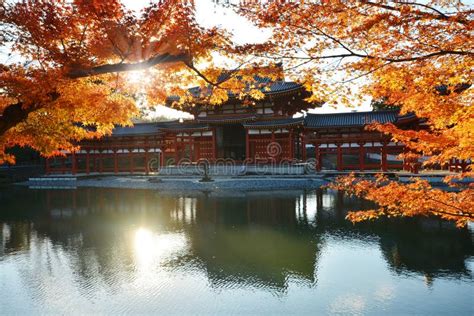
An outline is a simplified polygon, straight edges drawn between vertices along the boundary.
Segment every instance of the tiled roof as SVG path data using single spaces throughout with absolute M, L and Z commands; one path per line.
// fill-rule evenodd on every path
M 276 81 L 272 81 L 268 78 L 264 78 L 257 76 L 253 79 L 255 79 L 255 84 L 258 85 L 258 89 L 266 95 L 270 95 L 288 92 L 290 91 L 299 89 L 303 87 L 301 84 L 295 82 L 281 81 L 282 80 Z M 188 90 L 193 97 L 198 98 L 200 97 L 202 88 L 198 87 L 193 87 Z M 167 101 L 178 101 L 180 97 L 176 96 L 170 96 Z M 228 91 L 229 98 L 235 97 L 235 94 L 230 91 Z M 245 90 L 250 90 L 250 88 L 246 88 Z
M 137 123 L 130 127 L 124 127 L 118 126 L 113 129 L 112 133 L 112 137 L 117 136 L 117 137 L 124 136 L 146 135 L 159 134 L 159 131 L 158 126 L 156 122 L 151 122 L 153 123 Z
M 308 128 L 319 128 L 344 126 L 345 127 L 360 127 L 375 122 L 383 123 L 396 122 L 398 115 L 398 110 L 388 110 L 386 111 L 360 112 L 337 113 L 325 114 L 308 114 L 305 118 L 305 126 Z
M 210 128 L 208 124 L 197 123 L 194 121 L 186 121 L 182 122 L 176 121 L 172 121 L 170 122 L 166 122 L 158 123 L 158 127 L 160 131 L 165 132 L 174 132 L 195 131 L 202 131 L 209 130 L 209 127 Z
M 196 121 L 200 122 L 201 123 L 237 123 L 244 122 L 253 121 L 257 119 L 257 115 L 252 113 L 247 113 L 245 114 L 238 114 L 216 115 L 212 115 L 205 117 L 196 117 Z
M 297 118 L 285 118 L 281 119 L 265 120 L 242 124 L 245 128 L 258 129 L 267 128 L 284 127 L 288 127 L 298 125 L 303 125 L 304 121 L 304 117 L 301 117 Z
M 158 135 L 167 132 L 204 131 L 209 129 L 209 125 L 200 123 L 196 123 L 195 121 L 185 121 L 181 123 L 177 120 L 172 121 L 161 122 L 141 123 L 137 123 L 130 127 L 115 127 L 112 133 L 112 137 L 134 136 L 145 135 Z

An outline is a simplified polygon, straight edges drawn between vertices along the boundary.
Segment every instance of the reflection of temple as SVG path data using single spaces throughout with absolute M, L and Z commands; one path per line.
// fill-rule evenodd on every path
M 314 234 L 314 228 L 300 217 L 302 211 L 297 204 L 299 199 L 293 194 L 285 192 L 275 192 L 274 194 L 260 195 L 250 193 L 239 197 L 199 198 L 196 207 L 200 210 L 209 209 L 213 212 L 197 212 L 196 221 L 198 225 L 191 227 L 189 232 L 192 252 L 190 258 L 199 258 L 206 270 L 210 281 L 216 286 L 227 286 L 225 282 L 239 283 L 277 288 L 285 288 L 289 277 L 294 277 L 311 284 L 315 282 L 315 269 L 319 252 L 320 242 Z
M 108 283 L 126 276 L 116 274 L 134 273 L 137 262 L 134 239 L 139 228 L 147 229 L 149 238 L 174 241 L 171 248 L 161 253 L 157 265 L 174 269 L 192 270 L 204 273 L 214 287 L 226 287 L 236 283 L 246 286 L 264 287 L 284 292 L 290 280 L 297 279 L 300 284 L 314 285 L 316 281 L 318 260 L 325 251 L 328 237 L 344 236 L 346 240 L 377 242 L 389 266 L 398 273 L 414 272 L 434 279 L 439 276 L 464 277 L 470 275 L 465 260 L 474 253 L 469 231 L 453 229 L 441 222 L 422 219 L 389 220 L 353 225 L 344 219 L 348 209 L 371 207 L 365 203 L 334 192 L 317 191 L 313 192 L 296 191 L 247 193 L 175 195 L 158 194 L 150 190 L 83 189 L 60 191 L 37 191 L 18 188 L 0 193 L 2 209 L 0 216 L 0 257 L 19 251 L 28 251 L 44 241 L 51 251 L 63 251 L 75 260 L 74 267 L 87 284 L 87 279 L 101 277 Z M 51 255 L 46 252 L 37 255 Z M 169 239 L 160 239 L 162 235 Z

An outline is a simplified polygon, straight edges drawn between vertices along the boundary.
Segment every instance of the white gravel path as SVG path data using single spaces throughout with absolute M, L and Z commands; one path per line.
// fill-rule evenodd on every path
M 172 178 L 168 178 L 162 179 L 154 177 L 138 176 L 133 177 L 117 176 L 108 176 L 99 178 L 77 179 L 76 187 L 90 187 L 121 188 L 154 189 L 164 191 L 213 191 L 226 190 L 247 191 L 262 190 L 311 189 L 318 188 L 328 182 L 317 178 L 274 178 L 270 177 L 254 178 L 215 178 L 213 182 L 199 182 L 199 178 L 186 178 L 182 179 Z

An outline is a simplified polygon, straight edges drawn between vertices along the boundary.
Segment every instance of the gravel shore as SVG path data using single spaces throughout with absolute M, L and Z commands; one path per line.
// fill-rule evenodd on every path
M 133 177 L 117 176 L 108 176 L 106 177 L 84 179 L 77 179 L 76 186 L 81 187 L 121 188 L 148 189 L 154 189 L 162 191 L 209 191 L 232 190 L 238 191 L 273 190 L 310 189 L 314 189 L 328 183 L 322 179 L 312 178 L 273 178 L 269 177 L 257 178 L 216 178 L 211 182 L 199 182 L 199 178 L 171 179 L 162 179 L 154 177 L 138 176 Z

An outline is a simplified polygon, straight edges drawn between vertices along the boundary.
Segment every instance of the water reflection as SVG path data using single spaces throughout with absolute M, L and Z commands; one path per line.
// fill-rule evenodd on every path
M 25 295 L 34 296 L 37 303 L 47 302 L 43 312 L 58 311 L 50 301 L 54 296 L 52 289 L 63 288 L 78 307 L 83 299 L 89 302 L 127 294 L 128 305 L 152 304 L 148 300 L 159 298 L 165 303 L 167 292 L 183 290 L 182 296 L 190 295 L 189 290 L 200 292 L 211 289 L 217 293 L 224 291 L 263 291 L 281 299 L 288 296 L 292 288 L 315 290 L 320 286 L 329 295 L 344 287 L 337 282 L 347 269 L 375 266 L 368 274 L 381 281 L 371 298 L 379 302 L 391 302 L 396 296 L 395 285 L 384 282 L 387 276 L 376 277 L 386 268 L 399 277 L 422 277 L 430 287 L 438 279 L 455 279 L 470 283 L 472 276 L 473 239 L 469 230 L 457 230 L 451 224 L 429 219 L 411 219 L 383 221 L 353 225 L 344 219 L 348 209 L 371 207 L 366 202 L 334 192 L 316 191 L 296 191 L 174 195 L 144 190 L 80 189 L 68 191 L 41 191 L 16 188 L 0 191 L 0 267 L 27 285 L 20 289 Z M 367 311 L 370 305 L 363 293 L 346 291 L 327 301 L 326 312 Z M 351 276 L 353 285 L 363 287 L 365 276 Z M 172 312 L 186 311 L 186 306 L 175 306 Z M 4 280 L 3 291 L 14 281 Z M 360 251 L 367 251 L 368 257 L 357 257 Z M 380 262 L 378 255 L 385 261 L 385 268 Z M 309 295 L 301 289 L 301 296 Z M 127 312 L 125 305 L 119 312 Z

